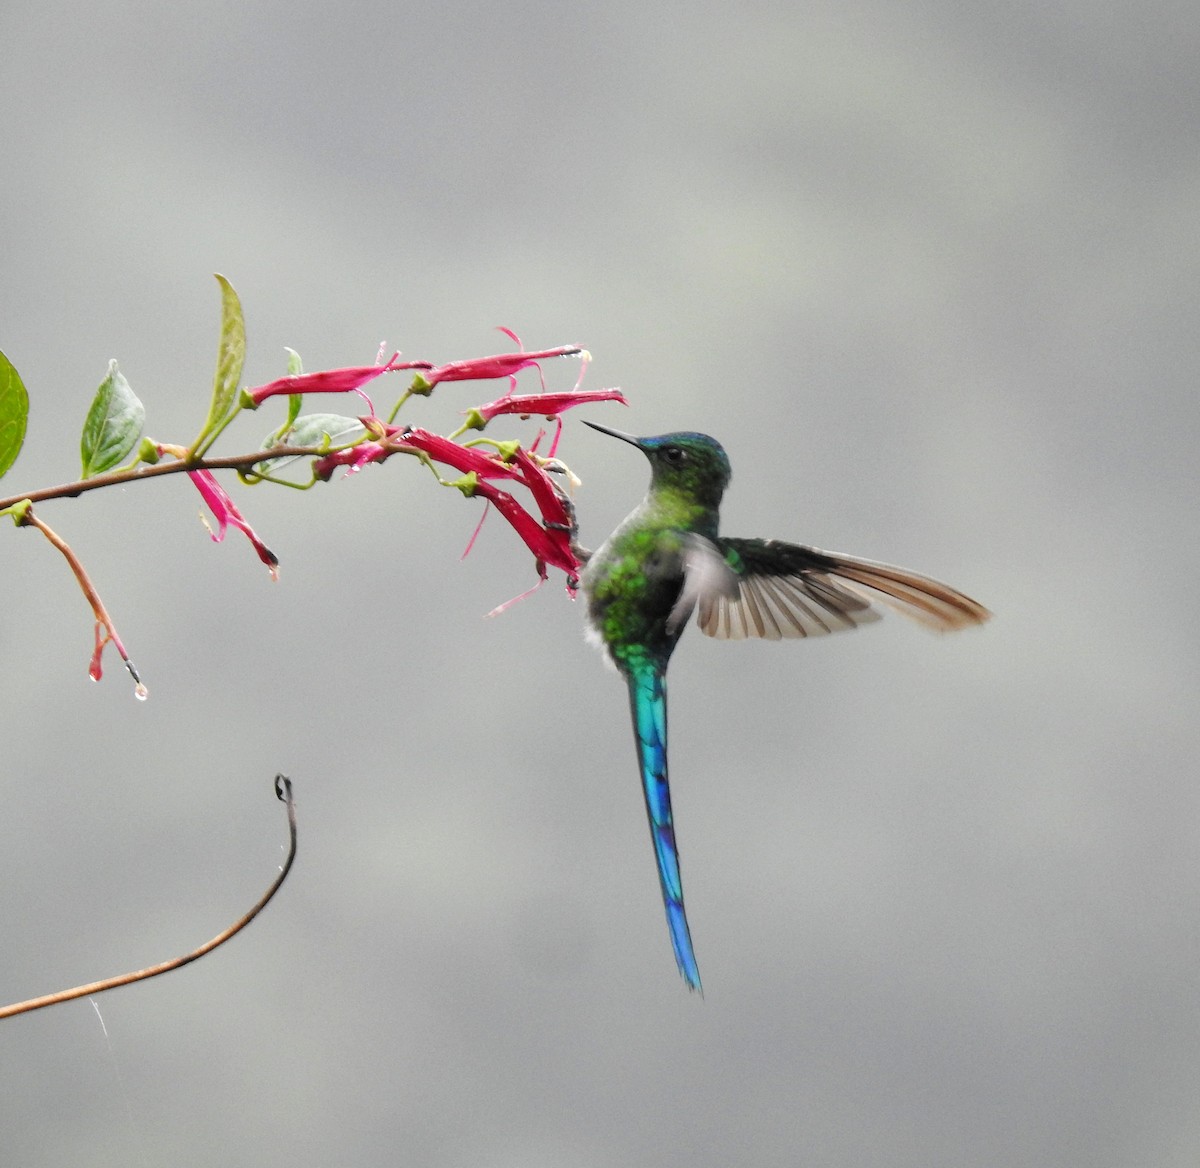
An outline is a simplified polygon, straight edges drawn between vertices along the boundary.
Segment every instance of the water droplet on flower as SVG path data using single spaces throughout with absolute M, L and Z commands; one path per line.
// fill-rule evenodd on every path
M 141 701 L 145 701 L 148 697 L 148 689 L 143 683 L 138 682 L 135 688 L 135 697 Z

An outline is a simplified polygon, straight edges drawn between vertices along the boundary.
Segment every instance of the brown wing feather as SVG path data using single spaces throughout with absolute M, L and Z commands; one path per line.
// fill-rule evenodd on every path
M 737 595 L 711 595 L 700 598 L 697 623 L 705 634 L 720 639 L 762 638 L 772 640 L 813 636 L 854 628 L 881 618 L 872 602 L 879 601 L 936 631 L 951 631 L 985 622 L 992 614 L 971 598 L 941 582 L 903 568 L 812 548 L 772 541 L 733 539 L 720 541 L 740 560 Z
M 899 612 L 939 632 L 953 631 L 986 622 L 991 616 L 990 611 L 968 596 L 946 584 L 903 568 L 844 556 L 837 556 L 837 565 L 833 570 L 840 578 L 874 591 L 882 601 Z

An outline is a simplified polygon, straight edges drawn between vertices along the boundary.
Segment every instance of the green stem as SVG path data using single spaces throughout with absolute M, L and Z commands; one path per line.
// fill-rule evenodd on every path
M 403 406 L 413 395 L 413 390 L 409 387 L 401 396 L 392 410 L 387 419 L 389 425 L 393 423 L 400 410 Z
M 206 435 L 202 435 L 189 453 L 194 458 L 201 458 L 213 445 L 227 426 L 237 417 L 243 407 L 239 402 L 222 422 L 215 427 Z

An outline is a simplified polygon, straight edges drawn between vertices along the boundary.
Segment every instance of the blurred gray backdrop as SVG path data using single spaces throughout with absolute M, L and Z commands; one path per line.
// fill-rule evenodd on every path
M 208 405 L 222 271 L 242 294 L 249 328 L 248 385 L 280 375 L 289 344 L 312 369 L 372 361 L 380 341 L 438 362 L 506 349 L 505 324 L 531 348 L 576 342 L 593 351 L 587 386 L 622 385 L 632 402 L 586 415 L 642 434 L 687 427 L 717 434 L 736 467 L 724 526 L 907 564 L 955 583 L 996 610 L 987 629 L 939 640 L 900 620 L 820 643 L 726 645 L 689 633 L 672 664 L 672 773 L 688 903 L 707 998 L 687 994 L 670 959 L 621 686 L 584 642 L 560 578 L 497 621 L 480 616 L 533 581 L 530 558 L 495 517 L 463 563 L 458 560 L 480 511 L 402 459 L 309 493 L 238 489 L 245 512 L 283 561 L 274 586 L 241 537 L 211 544 L 182 477 L 42 507 L 88 563 L 152 692 L 143 705 L 111 656 L 101 685 L 86 680 L 91 619 L 58 554 L 30 530 L 0 531 L 3 677 L 0 997 L 9 1002 L 167 958 L 207 939 L 252 903 L 277 869 L 286 835 L 271 776 L 291 773 L 300 799 L 300 862 L 280 897 L 244 935 L 188 970 L 97 1000 L 14 1019 L 0 1029 L 0 1161 L 18 1168 L 70 1165 L 767 1166 L 1194 1166 L 1200 1145 L 1200 793 L 1197 788 L 1196 449 L 1199 25 L 1192 5 L 886 3 L 592 4 L 48 3 L 1 11 L 0 340 L 33 398 L 27 445 L 4 494 L 75 478 L 82 418 L 112 356 L 146 403 L 150 435 L 186 443 Z M 577 497 L 585 542 L 597 543 L 643 494 L 645 463 L 570 417 L 561 452 L 585 483 Z M 443 432 L 503 386 L 445 386 L 406 416 Z M 278 402 L 230 432 L 221 450 L 248 449 L 283 416 Z M 551 386 L 572 384 L 574 364 L 547 365 Z M 536 426 L 512 420 L 493 432 L 529 438 Z

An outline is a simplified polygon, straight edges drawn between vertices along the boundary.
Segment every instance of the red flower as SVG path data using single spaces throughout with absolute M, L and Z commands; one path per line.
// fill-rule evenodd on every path
M 548 530 L 524 509 L 511 494 L 490 483 L 481 480 L 470 484 L 469 494 L 481 494 L 490 501 L 510 524 L 535 557 L 539 577 L 546 579 L 545 565 L 549 564 L 562 570 L 568 575 L 568 588 L 573 594 L 580 564 L 570 550 L 568 534 Z
M 394 449 L 376 441 L 363 441 L 349 448 L 331 453 L 316 460 L 313 465 L 313 470 L 316 477 L 327 481 L 338 466 L 347 466 L 347 476 L 358 472 L 362 467 L 371 463 L 383 461 L 393 453 Z
M 523 449 L 518 448 L 513 459 L 521 471 L 521 478 L 533 496 L 544 524 L 553 531 L 563 530 L 569 535 L 572 524 L 572 518 L 565 498 L 542 465 Z
M 284 394 L 335 393 L 355 391 L 365 384 L 384 373 L 405 369 L 429 370 L 432 365 L 428 362 L 398 362 L 398 351 L 383 365 L 348 367 L 284 377 L 258 387 L 243 391 L 251 404 L 249 408 L 255 408 L 269 397 Z
M 487 454 L 477 448 L 464 446 L 449 439 L 422 429 L 408 429 L 392 431 L 395 435 L 395 449 L 402 451 L 406 449 L 423 451 L 431 458 L 463 473 L 476 473 L 481 479 L 497 478 L 520 479 L 521 475 L 510 465 L 494 455 Z
M 579 346 L 568 345 L 534 352 L 519 351 L 515 352 L 453 362 L 433 368 L 421 374 L 421 379 L 431 386 L 446 381 L 493 379 L 507 377 L 513 380 L 518 372 L 531 367 L 537 367 L 540 360 L 563 356 L 587 355 Z M 516 338 L 509 330 L 502 330 L 510 336 Z
M 588 391 L 579 389 L 578 384 L 574 390 L 515 396 L 510 393 L 494 401 L 468 411 L 465 428 L 482 430 L 495 416 L 516 414 L 523 417 L 541 415 L 558 422 L 549 456 L 554 456 L 562 431 L 561 411 L 580 405 L 605 401 L 617 401 L 624 405 L 628 404 L 621 391 L 615 388 Z
M 581 566 L 571 549 L 572 519 L 565 501 L 543 467 L 519 446 L 514 448 L 511 463 L 422 430 L 410 430 L 399 435 L 402 449 L 406 446 L 422 450 L 435 460 L 464 472 L 469 481 L 460 485 L 467 495 L 481 495 L 495 505 L 536 558 L 539 575 L 545 580 L 545 564 L 560 568 L 568 576 L 568 590 L 574 595 Z M 530 490 L 542 519 L 540 523 L 510 494 L 487 480 L 496 478 L 515 479 Z
M 569 593 L 575 595 L 581 566 L 572 549 L 573 519 L 568 503 L 541 463 L 517 444 L 505 444 L 503 456 L 465 445 L 423 429 L 389 426 L 372 419 L 362 419 L 376 437 L 314 461 L 315 476 L 327 480 L 338 466 L 347 466 L 351 474 L 369 463 L 383 460 L 395 453 L 421 453 L 432 461 L 461 472 L 465 478 L 452 484 L 470 498 L 478 494 L 494 505 L 533 554 L 541 581 L 547 578 L 546 565 L 565 571 Z M 512 494 L 494 484 L 496 479 L 517 481 L 530 491 L 542 520 L 535 518 Z
M 565 410 L 575 406 L 607 401 L 617 401 L 624 405 L 628 404 L 620 389 L 611 388 L 596 390 L 574 390 L 527 395 L 508 395 L 470 411 L 472 415 L 478 414 L 484 425 L 498 415 L 514 414 L 523 416 L 538 415 L 552 419 Z
M 261 561 L 269 567 L 273 580 L 278 578 L 278 560 L 244 519 L 233 501 L 208 470 L 187 471 L 188 476 L 196 486 L 218 523 L 218 531 L 210 533 L 214 542 L 221 542 L 225 536 L 227 527 L 231 524 L 245 534 L 254 547 Z

